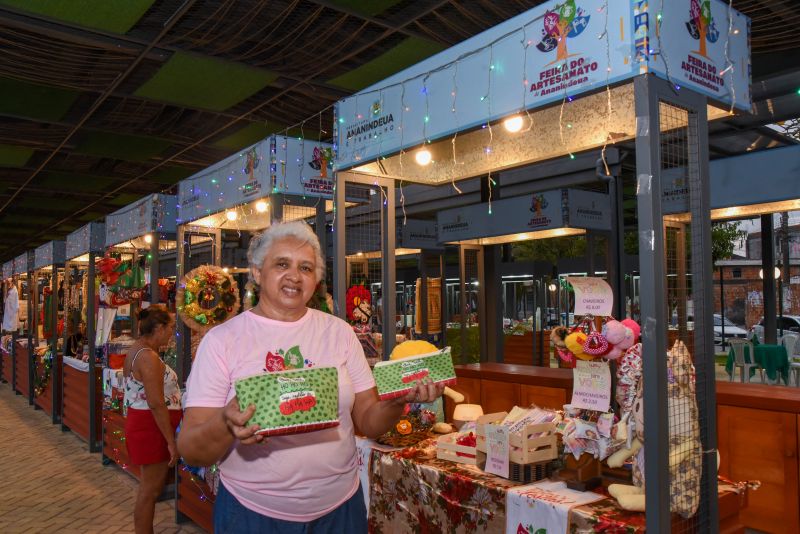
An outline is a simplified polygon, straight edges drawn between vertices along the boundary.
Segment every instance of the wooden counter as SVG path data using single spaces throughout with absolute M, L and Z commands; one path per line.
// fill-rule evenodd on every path
M 80 370 L 65 364 L 63 370 L 62 425 L 88 442 L 90 429 L 89 388 L 89 372 Z M 101 438 L 101 418 L 102 388 L 102 366 L 95 366 L 95 406 L 92 412 L 95 419 L 95 442 L 99 442 Z
M 111 461 L 115 463 L 125 470 L 138 480 L 141 478 L 141 466 L 130 464 L 130 460 L 125 442 L 124 428 L 125 424 L 125 419 L 122 415 L 115 411 L 107 410 L 103 410 L 102 414 L 103 420 L 102 432 L 103 440 L 103 455 Z
M 2 354 L 0 358 L 2 358 L 2 380 L 10 385 L 11 385 L 13 378 L 13 363 L 11 355 Z
M 717 382 L 717 407 L 718 445 L 721 459 L 720 474 L 732 480 L 760 480 L 761 488 L 750 493 L 748 507 L 741 512 L 741 520 L 747 527 L 771 533 L 800 533 L 800 465 L 798 461 L 798 448 L 800 444 L 800 388 L 752 384 Z
M 180 465 L 177 471 L 178 480 L 177 489 L 177 508 L 179 512 L 208 532 L 213 532 L 213 507 L 214 497 L 205 481 L 184 470 L 184 466 Z
M 16 380 L 14 384 L 13 389 L 22 395 L 28 398 L 30 385 L 29 370 L 29 365 L 30 359 L 28 349 L 17 342 L 14 361 Z
M 456 365 L 457 384 L 451 388 L 465 395 L 465 402 L 480 404 L 486 413 L 510 410 L 514 405 L 527 406 L 534 404 L 543 407 L 560 409 L 571 398 L 572 384 L 572 371 L 568 369 L 560 369 L 501 363 L 483 363 L 479 364 Z M 453 404 L 445 397 L 445 411 L 447 421 L 452 420 Z

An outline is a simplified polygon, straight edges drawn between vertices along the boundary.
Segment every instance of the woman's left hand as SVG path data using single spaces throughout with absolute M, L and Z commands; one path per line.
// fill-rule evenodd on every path
M 445 387 L 443 384 L 436 384 L 429 378 L 425 378 L 415 384 L 414 388 L 405 396 L 394 400 L 399 404 L 414 403 L 430 403 L 442 395 Z

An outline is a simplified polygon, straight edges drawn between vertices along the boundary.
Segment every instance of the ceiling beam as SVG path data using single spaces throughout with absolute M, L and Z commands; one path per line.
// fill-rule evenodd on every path
M 159 167 L 174 160 L 186 152 L 201 145 L 208 140 L 218 135 L 240 120 L 267 107 L 285 94 L 289 93 L 297 86 L 308 82 L 312 78 L 309 77 L 265 100 L 220 128 L 197 141 L 192 145 L 165 159 L 138 177 L 130 180 L 109 192 L 101 199 L 86 205 L 72 215 L 45 229 L 36 236 L 43 234 L 62 224 L 66 223 L 76 216 L 88 211 L 97 204 L 112 197 L 123 190 L 129 185 L 143 179 Z M 420 18 L 448 3 L 450 0 L 441 0 L 435 4 L 419 11 L 400 26 L 405 26 L 413 23 Z M 345 61 L 362 53 L 371 47 L 374 43 L 368 43 L 351 51 L 339 60 L 340 63 Z M 326 72 L 337 64 L 331 63 L 321 67 L 315 74 L 320 75 Z M 386 30 L 377 40 L 384 39 L 392 34 L 394 30 Z M 293 127 L 297 125 L 289 125 Z
M 197 0 L 186 0 L 166 22 L 159 33 L 135 59 L 131 62 L 123 73 L 117 77 L 107 89 L 94 103 L 62 141 L 58 147 L 52 151 L 19 189 L 7 200 L 0 207 L 0 215 L 4 212 L 8 206 L 23 190 L 46 166 L 77 132 L 93 115 L 96 111 L 110 96 L 116 89 L 135 69 L 145 58 L 150 51 L 170 30 L 185 13 L 195 4 Z
M 149 48 L 147 41 L 128 35 L 115 34 L 97 29 L 73 26 L 68 23 L 40 16 L 35 17 L 10 7 L 0 7 L 0 24 L 11 27 L 43 35 L 75 44 L 100 48 L 110 52 L 129 52 L 133 57 L 147 49 L 144 59 L 164 64 L 175 52 L 184 52 L 180 48 L 163 44 Z M 308 88 L 298 87 L 297 91 L 307 96 L 323 96 L 330 99 L 337 100 L 349 95 L 347 91 L 320 81 L 308 83 L 313 87 Z M 276 72 L 281 76 L 295 83 L 301 79 L 285 73 Z M 134 95 L 124 95 L 128 97 L 148 101 Z M 87 92 L 88 89 L 69 87 Z M 199 110 L 214 113 L 207 110 Z

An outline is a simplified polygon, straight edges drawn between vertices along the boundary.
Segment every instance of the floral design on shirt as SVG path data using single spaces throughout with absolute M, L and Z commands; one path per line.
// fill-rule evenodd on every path
M 313 361 L 304 358 L 299 348 L 298 344 L 286 350 L 278 349 L 274 352 L 268 350 L 265 360 L 265 366 L 264 371 L 271 372 L 275 372 L 293 369 L 301 369 L 305 367 L 313 367 Z

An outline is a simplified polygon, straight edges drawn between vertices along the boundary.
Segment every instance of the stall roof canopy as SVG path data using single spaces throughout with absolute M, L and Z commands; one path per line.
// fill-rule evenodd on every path
M 0 245 L 0 260 L 6 260 L 48 241 L 61 238 L 77 228 L 152 193 L 164 189 L 276 131 L 313 118 L 302 126 L 305 137 L 331 139 L 332 103 L 544 2 L 540 0 L 272 0 L 86 0 L 78 2 L 35 0 L 0 0 L 0 33 L 4 47 L 0 59 Z M 733 7 L 752 19 L 753 93 L 756 116 L 741 116 L 712 126 L 712 155 L 729 155 L 786 143 L 785 138 L 763 125 L 799 116 L 797 54 L 800 50 L 800 23 L 793 0 L 734 0 Z

